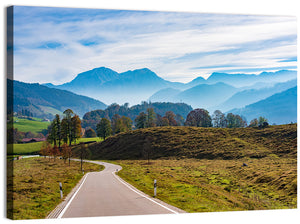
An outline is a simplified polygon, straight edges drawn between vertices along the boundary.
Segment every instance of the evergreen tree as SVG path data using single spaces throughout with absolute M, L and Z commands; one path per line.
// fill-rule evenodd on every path
M 146 128 L 147 115 L 143 112 L 139 112 L 141 113 L 135 118 L 136 128 L 138 129 L 142 128 Z
M 146 120 L 146 127 L 155 127 L 156 125 L 156 113 L 155 113 L 153 108 L 149 108 L 147 109 Z

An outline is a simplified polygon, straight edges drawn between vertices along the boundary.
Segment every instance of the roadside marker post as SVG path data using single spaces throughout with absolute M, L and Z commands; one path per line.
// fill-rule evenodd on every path
M 59 182 L 60 191 L 60 195 L 61 199 L 63 198 L 62 185 L 62 184 L 63 183 Z
M 156 190 L 157 186 L 157 182 L 155 178 L 154 183 L 154 197 L 156 197 L 156 192 L 157 194 Z

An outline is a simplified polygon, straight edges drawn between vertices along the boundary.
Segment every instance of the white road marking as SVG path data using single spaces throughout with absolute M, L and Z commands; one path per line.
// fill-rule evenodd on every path
M 84 179 L 79 187 L 70 200 L 62 211 L 57 218 L 60 219 L 61 219 L 64 214 L 68 208 L 75 197 L 83 185 L 89 173 L 87 173 Z
M 163 205 L 148 197 L 142 194 L 134 189 L 129 185 L 122 179 L 118 176 L 114 173 L 116 172 L 112 172 L 112 173 L 117 180 L 118 180 L 127 187 L 131 190 L 143 197 L 162 207 L 172 212 L 172 213 L 179 214 L 179 213 Z

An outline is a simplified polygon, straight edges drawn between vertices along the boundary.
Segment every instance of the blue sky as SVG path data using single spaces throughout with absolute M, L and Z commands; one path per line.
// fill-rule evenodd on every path
M 206 78 L 213 72 L 246 73 L 259 73 L 263 71 L 274 71 L 282 69 L 296 69 L 297 57 L 297 42 L 296 17 L 219 14 L 135 11 L 64 8 L 30 7 L 16 6 L 14 10 L 14 78 L 21 81 L 59 84 L 70 81 L 79 73 L 98 67 L 105 66 L 119 72 L 147 67 L 163 78 L 172 81 L 188 82 L 197 77 L 201 76 Z

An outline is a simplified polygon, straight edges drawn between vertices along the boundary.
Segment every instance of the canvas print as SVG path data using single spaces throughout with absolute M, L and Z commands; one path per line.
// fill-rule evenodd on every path
M 178 215 L 185 213 L 287 209 L 297 209 L 297 45 L 296 18 L 292 16 L 275 16 L 151 11 L 20 6 L 7 7 L 7 217 L 14 220 L 31 219 L 90 217 L 160 214 Z

